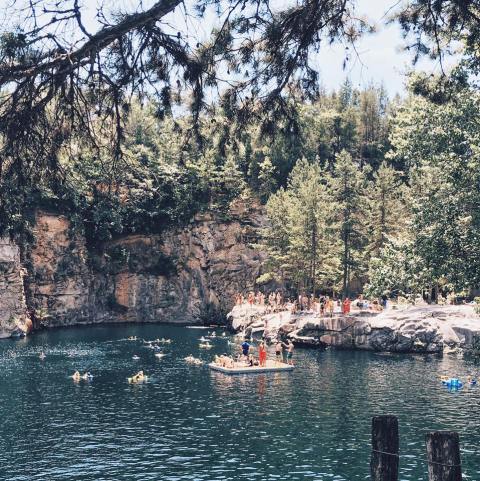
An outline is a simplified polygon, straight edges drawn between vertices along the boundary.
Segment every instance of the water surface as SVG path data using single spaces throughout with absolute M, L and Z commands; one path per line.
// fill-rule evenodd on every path
M 190 353 L 207 361 L 216 354 L 235 350 L 239 347 L 220 337 L 213 341 L 214 349 L 205 352 L 197 346 L 204 330 L 162 325 L 129 325 L 63 329 L 41 332 L 21 341 L 0 342 L 0 406 L 1 412 L 0 479 L 12 481 L 49 480 L 171 480 L 321 480 L 352 481 L 369 479 L 370 431 L 371 415 L 394 414 L 399 417 L 401 450 L 401 480 L 426 480 L 424 437 L 427 430 L 448 429 L 460 432 L 465 479 L 480 480 L 480 389 L 468 388 L 452 394 L 440 385 L 441 374 L 464 376 L 478 372 L 478 366 L 472 361 L 446 357 L 374 354 L 365 352 L 297 350 L 295 355 L 298 368 L 292 373 L 262 374 L 231 377 L 209 371 L 206 366 L 189 366 L 182 359 Z M 160 360 L 141 341 L 126 341 L 132 335 L 142 339 L 171 338 L 173 343 L 162 348 L 167 355 Z M 125 379 L 141 369 L 151 376 L 145 385 L 129 385 Z M 93 372 L 94 381 L 75 384 L 69 376 L 76 370 Z M 43 350 L 47 356 L 43 362 L 38 357 Z

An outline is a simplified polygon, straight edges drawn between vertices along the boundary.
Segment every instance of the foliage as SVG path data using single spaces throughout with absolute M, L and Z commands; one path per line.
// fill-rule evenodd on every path
M 422 292 L 422 289 L 429 285 L 432 281 L 430 274 L 419 256 L 415 255 L 412 243 L 404 240 L 395 240 L 386 242 L 379 252 L 377 256 L 371 259 L 369 265 L 368 278 L 369 280 L 365 287 L 365 292 L 368 296 L 375 297 L 380 297 L 385 295 L 391 297 L 396 297 L 400 296 L 411 298 Z
M 457 94 L 449 101 L 439 105 L 417 97 L 412 97 L 399 114 L 392 132 L 393 157 L 403 159 L 411 168 L 410 177 L 412 200 L 412 231 L 415 251 L 423 260 L 426 266 L 432 273 L 433 279 L 444 278 L 458 290 L 479 285 L 480 252 L 478 248 L 480 236 L 480 220 L 478 207 L 480 203 L 480 122 L 480 95 L 469 89 Z
M 162 0 L 124 4 L 120 11 L 115 2 L 101 0 L 94 10 L 85 2 L 66 0 L 61 2 L 20 0 L 5 5 L 4 22 L 0 35 L 0 135 L 3 141 L 0 146 L 0 170 L 2 177 L 10 176 L 18 181 L 18 186 L 33 185 L 43 176 L 56 176 L 61 173 L 60 158 L 65 155 L 75 158 L 79 145 L 87 147 L 98 155 L 104 154 L 118 161 L 124 157 L 125 122 L 133 95 L 141 99 L 149 98 L 156 103 L 155 115 L 161 120 L 175 111 L 175 104 L 179 104 L 184 112 L 191 111 L 187 140 L 203 142 L 199 128 L 201 114 L 219 105 L 228 121 L 225 125 L 227 131 L 243 127 L 252 118 L 261 119 L 263 133 L 274 131 L 277 120 L 288 118 L 290 125 L 295 123 L 295 104 L 284 100 L 288 91 L 296 91 L 307 99 L 314 99 L 318 91 L 318 74 L 311 66 L 311 54 L 319 50 L 325 41 L 353 45 L 360 35 L 371 27 L 357 14 L 351 1 L 333 0 L 320 5 L 317 1 L 304 1 L 278 8 L 269 0 L 220 1 L 198 0 L 186 4 L 180 0 Z M 170 14 L 189 19 L 174 28 L 164 18 Z

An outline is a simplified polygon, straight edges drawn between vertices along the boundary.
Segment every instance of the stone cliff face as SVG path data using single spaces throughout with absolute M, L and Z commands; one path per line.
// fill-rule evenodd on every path
M 8 337 L 26 332 L 30 329 L 31 325 L 27 310 L 24 291 L 24 284 L 23 280 L 25 272 L 20 263 L 20 252 L 18 246 L 13 243 L 9 240 L 4 238 L 0 238 L 0 338 Z
M 238 203 L 232 207 L 228 220 L 221 220 L 210 214 L 197 215 L 186 228 L 168 231 L 162 235 L 129 235 L 107 243 L 96 252 L 89 252 L 83 237 L 74 231 L 66 217 L 42 211 L 37 212 L 33 243 L 26 252 L 26 299 L 37 327 L 103 322 L 201 322 L 216 313 L 225 312 L 232 307 L 233 295 L 239 291 L 252 288 L 260 272 L 263 259 L 262 254 L 250 247 L 250 243 L 258 238 L 258 230 L 265 222 L 260 206 Z M 19 277 L 20 266 L 19 262 L 10 268 Z M 6 323 L 0 317 L 0 326 Z

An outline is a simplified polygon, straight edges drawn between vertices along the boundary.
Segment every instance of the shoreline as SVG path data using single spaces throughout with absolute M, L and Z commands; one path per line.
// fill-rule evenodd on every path
M 271 342 L 279 337 L 292 340 L 296 346 L 301 347 L 348 349 L 398 353 L 420 353 L 427 354 L 449 352 L 457 350 L 473 351 L 480 348 L 480 319 L 471 305 L 423 305 L 409 306 L 399 309 L 388 309 L 382 312 L 356 311 L 346 314 L 334 313 L 333 317 L 327 316 L 319 317 L 316 313 L 303 311 L 295 314 L 285 311 L 274 313 L 267 313 L 265 306 L 236 305 L 228 315 L 229 324 L 236 333 L 243 332 L 247 335 L 263 333 L 267 325 L 266 339 Z

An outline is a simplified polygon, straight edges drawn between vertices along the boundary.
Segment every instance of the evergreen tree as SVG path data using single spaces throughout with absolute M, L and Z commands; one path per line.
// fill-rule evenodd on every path
M 334 207 L 333 217 L 335 230 L 338 234 L 336 237 L 340 245 L 341 287 L 343 297 L 350 296 L 350 283 L 354 275 L 358 279 L 364 274 L 365 268 L 364 248 L 367 240 L 366 231 L 366 177 L 364 172 L 346 151 L 342 151 L 337 157 L 333 173 L 330 178 L 329 187 Z
M 385 163 L 382 163 L 379 168 L 373 175 L 373 180 L 369 183 L 367 191 L 368 205 L 368 240 L 369 244 L 367 250 L 369 255 L 373 257 L 377 257 L 387 241 L 400 236 L 405 233 L 409 217 L 409 213 L 407 201 L 407 187 L 403 184 L 399 173 Z
M 304 159 L 300 159 L 290 174 L 287 190 L 281 189 L 272 196 L 267 204 L 267 211 L 270 221 L 270 225 L 265 234 L 265 240 L 274 256 L 274 262 L 271 267 L 280 269 L 297 290 L 306 289 L 314 293 L 324 279 L 325 271 L 323 267 L 328 251 L 328 236 L 327 221 L 329 213 L 330 205 L 324 174 L 318 163 L 310 163 Z

